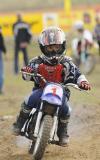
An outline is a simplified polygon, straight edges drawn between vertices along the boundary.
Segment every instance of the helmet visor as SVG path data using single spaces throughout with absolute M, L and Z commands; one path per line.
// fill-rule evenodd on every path
M 46 50 L 45 55 L 48 57 L 60 56 L 62 53 L 60 52 L 62 47 L 62 45 L 60 44 L 57 44 L 53 45 L 49 45 L 45 46 L 45 52 Z

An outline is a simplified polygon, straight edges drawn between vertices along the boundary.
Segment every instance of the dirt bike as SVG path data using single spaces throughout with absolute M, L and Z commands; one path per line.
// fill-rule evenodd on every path
M 58 114 L 59 110 L 62 105 L 62 101 L 63 97 L 64 88 L 71 86 L 77 89 L 81 90 L 77 85 L 69 83 L 70 84 L 64 85 L 60 84 L 51 82 L 47 82 L 40 74 L 32 74 L 24 72 L 23 73 L 30 75 L 34 77 L 40 77 L 44 82 L 46 84 L 43 90 L 43 92 L 41 98 L 41 102 L 38 109 L 34 108 L 31 111 L 29 117 L 26 121 L 21 130 L 21 135 L 26 137 L 32 141 L 29 151 L 30 154 L 32 154 L 33 160 L 41 160 L 43 156 L 48 143 L 51 143 L 55 141 L 55 137 L 57 129 L 58 119 Z

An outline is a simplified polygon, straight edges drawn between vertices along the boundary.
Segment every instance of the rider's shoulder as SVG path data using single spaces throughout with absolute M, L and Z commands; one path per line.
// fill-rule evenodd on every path
M 33 58 L 28 62 L 31 63 L 38 63 L 42 61 L 40 60 L 42 60 L 40 56 L 37 56 Z
M 63 60 L 63 64 L 66 66 L 72 67 L 71 66 L 75 67 L 77 66 L 73 63 L 73 59 L 71 57 L 67 56 L 65 56 Z
M 30 59 L 29 63 L 31 63 L 37 60 L 38 57 L 32 57 L 34 58 Z
M 72 58 L 68 56 L 64 56 L 63 60 L 62 61 L 63 63 L 67 62 L 71 62 L 72 60 Z

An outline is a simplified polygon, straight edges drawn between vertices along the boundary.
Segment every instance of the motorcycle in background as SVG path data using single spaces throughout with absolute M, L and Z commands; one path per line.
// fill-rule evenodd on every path
M 78 66 L 83 73 L 87 75 L 88 75 L 94 70 L 95 66 L 95 59 L 94 55 L 90 53 L 88 46 L 88 45 L 85 40 L 79 41 L 76 37 L 74 40 L 73 38 L 72 44 L 73 56 L 73 60 L 76 66 Z

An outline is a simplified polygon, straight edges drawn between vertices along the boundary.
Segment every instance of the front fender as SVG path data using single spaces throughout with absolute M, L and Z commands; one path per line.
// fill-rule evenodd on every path
M 43 93 L 41 97 L 41 100 L 48 102 L 48 103 L 61 106 L 62 105 L 63 93 L 63 89 L 61 85 L 54 83 L 51 83 L 47 84 L 47 85 L 44 89 Z

